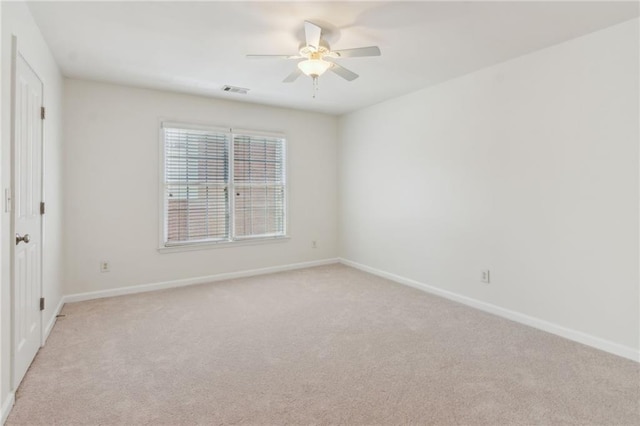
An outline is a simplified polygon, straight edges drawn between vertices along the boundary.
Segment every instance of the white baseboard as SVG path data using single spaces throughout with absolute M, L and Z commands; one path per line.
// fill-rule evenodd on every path
M 390 273 L 345 259 L 340 258 L 340 263 L 390 280 L 405 285 L 455 301 L 489 313 L 563 337 L 567 339 L 587 345 L 640 363 L 640 350 L 629 347 L 555 324 L 544 320 L 513 311 L 488 303 L 422 283 L 414 280 Z
M 53 314 L 47 325 L 43 331 L 41 346 L 44 346 L 56 322 L 57 318 L 61 311 L 64 305 L 65 301 L 64 297 L 62 297 L 53 313 Z
M 15 393 L 11 392 L 7 397 L 3 403 L 0 409 L 0 425 L 4 425 L 15 402 Z
M 312 261 L 250 270 L 226 273 L 183 279 L 167 281 L 156 283 L 137 285 L 112 289 L 81 293 L 67 295 L 63 297 L 62 303 L 70 303 L 95 299 L 147 292 L 165 289 L 174 288 L 231 279 L 247 277 L 291 270 L 299 269 L 330 264 L 339 263 L 339 259 L 335 258 L 330 258 L 316 261 Z

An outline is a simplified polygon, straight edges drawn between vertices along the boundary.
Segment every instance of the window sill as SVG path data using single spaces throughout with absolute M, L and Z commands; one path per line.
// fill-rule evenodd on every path
M 253 238 L 244 240 L 211 242 L 188 243 L 177 245 L 159 247 L 158 250 L 161 253 L 168 253 L 201 250 L 205 250 L 221 248 L 227 248 L 239 246 L 245 246 L 278 243 L 286 242 L 290 240 L 290 236 L 280 236 L 276 237 Z

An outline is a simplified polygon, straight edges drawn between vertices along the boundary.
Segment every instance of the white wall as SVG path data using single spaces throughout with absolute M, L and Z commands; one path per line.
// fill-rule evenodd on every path
M 43 325 L 45 329 L 52 324 L 55 319 L 56 308 L 62 298 L 62 193 L 61 182 L 62 140 L 61 133 L 62 107 L 61 103 L 63 80 L 59 70 L 26 5 L 21 2 L 2 2 L 1 73 L 1 110 L 2 114 L 0 163 L 1 175 L 0 192 L 4 200 L 4 189 L 10 187 L 11 160 L 11 90 L 12 36 L 17 36 L 17 49 L 37 73 L 44 84 L 43 102 L 47 109 L 47 118 L 44 124 L 44 194 L 47 204 L 47 211 L 44 218 L 45 236 L 43 247 L 43 294 L 47 302 L 43 317 Z M 0 226 L 2 238 L 0 246 L 1 270 L 0 283 L 1 344 L 0 357 L 0 403 L 4 404 L 12 394 L 10 375 L 11 337 L 10 317 L 11 313 L 10 262 L 11 241 L 10 214 L 5 212 L 3 201 Z
M 638 23 L 636 19 L 463 77 L 346 115 L 340 119 L 340 254 L 345 259 L 542 320 L 613 343 L 637 355 L 639 346 L 639 190 Z M 491 285 L 480 284 L 480 269 L 491 269 Z
M 332 258 L 337 257 L 337 120 L 334 116 L 150 90 L 68 79 L 65 85 L 65 135 L 66 161 L 65 174 L 66 292 L 70 294 L 189 278 Z M 287 135 L 289 194 L 289 228 L 291 239 L 285 242 L 229 247 L 174 253 L 158 253 L 159 199 L 159 126 L 162 119 L 248 129 L 283 132 Z M 111 272 L 101 273 L 98 265 L 103 259 L 111 262 Z M 318 240 L 318 249 L 312 249 L 311 240 Z

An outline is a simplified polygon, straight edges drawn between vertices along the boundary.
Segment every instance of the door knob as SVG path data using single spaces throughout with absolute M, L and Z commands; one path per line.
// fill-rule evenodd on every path
M 29 234 L 25 234 L 24 236 L 20 236 L 20 235 L 16 233 L 16 245 L 23 241 L 26 243 L 29 243 L 30 239 L 30 238 Z

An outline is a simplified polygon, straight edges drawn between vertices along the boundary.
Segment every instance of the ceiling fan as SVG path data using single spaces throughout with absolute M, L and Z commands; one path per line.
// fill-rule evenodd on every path
M 328 59 L 333 59 L 355 57 L 380 56 L 381 54 L 379 47 L 375 46 L 338 50 L 331 50 L 330 46 L 322 37 L 322 28 L 308 21 L 304 22 L 305 35 L 306 41 L 301 43 L 298 54 L 292 55 L 247 55 L 247 58 L 288 59 L 305 59 L 297 63 L 297 68 L 282 81 L 288 83 L 294 82 L 301 74 L 305 74 L 313 79 L 314 87 L 317 87 L 317 79 L 328 70 L 349 81 L 359 78 L 357 74 Z

